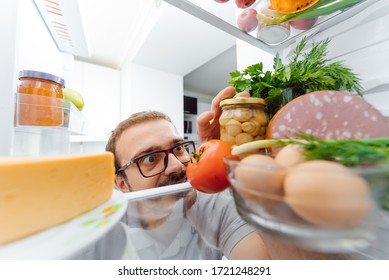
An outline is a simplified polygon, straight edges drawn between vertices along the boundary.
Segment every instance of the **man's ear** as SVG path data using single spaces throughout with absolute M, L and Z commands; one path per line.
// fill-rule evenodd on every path
M 125 193 L 130 192 L 129 186 L 126 183 L 125 179 L 123 177 L 116 174 L 115 177 L 115 183 L 118 188 L 123 192 Z

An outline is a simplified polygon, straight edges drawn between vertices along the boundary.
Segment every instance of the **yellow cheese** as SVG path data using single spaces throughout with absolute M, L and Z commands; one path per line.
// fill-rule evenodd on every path
M 63 223 L 83 213 L 94 209 L 111 198 L 114 182 L 114 159 L 112 153 L 107 152 L 96 154 L 70 155 L 16 158 L 12 157 L 0 157 L 0 245 L 28 236 L 55 225 Z

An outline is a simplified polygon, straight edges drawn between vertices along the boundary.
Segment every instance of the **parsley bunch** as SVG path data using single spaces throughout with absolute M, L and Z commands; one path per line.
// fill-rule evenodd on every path
M 268 105 L 267 110 L 270 119 L 277 111 L 293 99 L 308 92 L 320 90 L 340 90 L 355 93 L 362 97 L 363 93 L 359 78 L 348 68 L 344 66 L 339 62 L 331 62 L 326 58 L 329 39 L 324 40 L 318 43 L 313 43 L 309 52 L 303 52 L 308 40 L 305 37 L 296 47 L 292 56 L 288 64 L 284 64 L 278 54 L 274 57 L 273 71 L 263 71 L 263 63 L 254 64 L 241 71 L 230 72 L 231 79 L 227 82 L 234 86 L 237 92 L 247 91 L 254 97 L 264 98 Z

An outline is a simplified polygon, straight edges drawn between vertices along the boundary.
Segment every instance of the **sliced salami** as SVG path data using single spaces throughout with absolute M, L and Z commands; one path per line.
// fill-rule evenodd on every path
M 303 95 L 291 101 L 279 111 L 272 119 L 269 124 L 266 137 L 269 138 L 296 138 L 296 132 L 301 132 L 314 135 L 319 138 L 326 139 L 341 139 L 360 138 L 358 139 L 370 138 L 389 137 L 389 121 L 375 108 L 371 104 L 359 97 L 348 93 L 337 91 L 318 91 Z

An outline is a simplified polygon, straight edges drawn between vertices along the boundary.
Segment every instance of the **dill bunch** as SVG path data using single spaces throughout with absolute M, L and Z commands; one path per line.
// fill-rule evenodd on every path
M 275 83 L 287 88 L 293 88 L 298 90 L 301 95 L 306 91 L 314 91 L 326 89 L 329 90 L 343 90 L 352 93 L 354 92 L 362 97 L 363 93 L 359 78 L 348 68 L 343 66 L 341 62 L 331 62 L 327 59 L 329 39 L 324 40 L 316 44 L 314 42 L 309 52 L 304 53 L 303 50 L 308 43 L 305 37 L 297 46 L 291 59 L 289 64 L 284 65 L 277 55 L 274 68 L 273 79 Z
M 282 147 L 291 144 L 301 145 L 304 155 L 307 160 L 326 160 L 338 162 L 345 166 L 350 167 L 373 165 L 379 163 L 384 163 L 389 164 L 389 138 L 354 139 L 321 139 L 313 135 L 302 133 L 296 133 L 296 136 L 300 139 L 271 139 L 259 140 L 243 144 L 233 148 L 232 153 L 236 155 L 260 150 L 271 147 Z
M 357 139 L 320 139 L 312 135 L 300 133 L 296 135 L 304 141 L 291 139 L 288 141 L 283 141 L 281 145 L 286 145 L 287 142 L 301 145 L 303 148 L 305 156 L 307 160 L 329 160 L 338 162 L 345 166 L 352 167 L 366 165 L 370 165 L 382 162 L 389 162 L 389 138 Z

